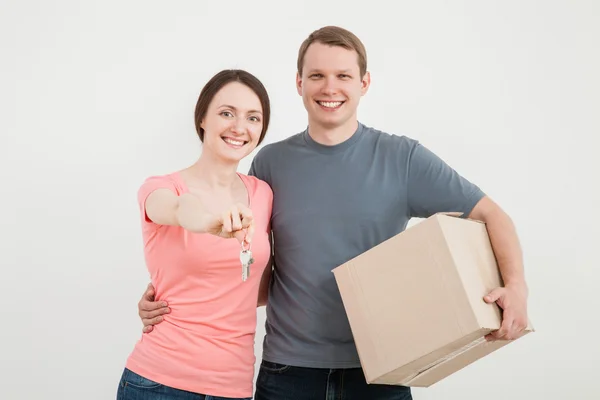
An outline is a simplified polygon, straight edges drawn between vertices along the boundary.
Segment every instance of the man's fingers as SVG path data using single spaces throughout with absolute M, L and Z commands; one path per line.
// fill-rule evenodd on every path
M 155 325 L 163 321 L 165 317 L 161 316 L 157 316 L 157 317 L 149 319 L 142 319 L 143 324 L 144 326 Z
M 495 341 L 496 339 L 492 332 L 488 334 L 484 337 L 486 341 L 491 342 Z
M 519 288 L 508 287 L 496 288 L 483 297 L 487 303 L 496 303 L 502 310 L 502 322 L 500 328 L 486 336 L 486 340 L 515 340 L 522 336 L 528 324 L 526 304 L 523 304 L 524 300 L 523 296 Z
M 493 303 L 499 300 L 502 296 L 503 292 L 503 288 L 496 288 L 493 290 L 484 297 L 484 301 L 488 303 Z
M 162 308 L 149 311 L 142 311 L 141 310 L 140 315 L 142 319 L 151 319 L 161 315 L 168 314 L 171 310 L 167 307 L 162 307 Z
M 517 338 L 518 334 L 518 332 L 515 324 L 512 324 L 509 329 L 508 329 L 506 334 L 504 337 L 505 340 L 513 340 Z
M 504 337 L 501 331 L 500 330 L 496 330 L 496 331 L 491 332 L 485 336 L 485 338 L 486 340 L 491 342 L 499 340 L 504 340 Z
M 139 306 L 140 312 L 147 311 L 152 311 L 167 307 L 167 303 L 163 301 L 148 301 L 142 300 L 139 304 Z
M 524 331 L 528 326 L 528 322 L 527 318 L 521 316 L 520 318 L 516 319 L 515 318 L 514 324 L 516 325 L 516 329 L 519 331 Z
M 506 338 L 510 340 L 515 340 L 522 336 L 524 331 L 527 327 L 527 324 L 521 323 L 523 322 L 516 319 L 515 319 L 512 324 L 509 332 Z
M 153 302 L 155 298 L 155 294 L 154 290 L 150 289 L 149 289 L 144 293 L 143 298 L 146 302 Z
M 153 326 L 151 325 L 147 325 L 149 326 L 144 326 L 142 331 L 144 332 L 142 333 L 148 333 L 152 331 L 153 330 Z
M 150 301 L 154 301 L 155 293 L 152 283 L 149 283 L 146 290 L 143 295 L 142 298 L 142 302 L 143 300 Z
M 507 340 L 507 334 L 508 336 L 511 332 L 511 328 L 513 324 L 514 320 L 514 319 L 511 313 L 507 312 L 504 312 L 502 323 L 500 329 L 495 332 L 494 335 L 496 339 L 503 340 Z

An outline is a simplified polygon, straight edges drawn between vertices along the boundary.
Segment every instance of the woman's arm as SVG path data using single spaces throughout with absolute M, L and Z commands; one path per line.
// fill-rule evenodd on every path
M 166 189 L 156 189 L 150 194 L 148 196 L 145 202 L 145 211 L 148 218 L 153 222 L 159 225 L 181 226 L 178 219 L 177 214 L 179 207 L 179 197 L 172 190 L 164 188 Z
M 240 204 L 232 206 L 220 215 L 215 215 L 207 211 L 198 197 L 189 193 L 185 193 L 179 196 L 169 189 L 157 189 L 148 196 L 145 203 L 145 212 L 149 219 L 156 224 L 162 225 L 179 226 L 194 233 L 208 233 L 227 238 L 235 237 L 239 240 L 251 241 L 253 232 L 253 223 L 252 210 Z M 247 228 L 247 232 L 242 231 Z

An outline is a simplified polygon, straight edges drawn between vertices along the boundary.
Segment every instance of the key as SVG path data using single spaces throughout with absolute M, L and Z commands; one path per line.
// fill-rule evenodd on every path
M 249 277 L 250 273 L 250 266 L 253 262 L 252 254 L 250 250 L 243 250 L 240 254 L 240 259 L 242 263 L 242 281 L 246 281 Z
M 252 256 L 252 253 L 250 249 L 250 246 L 248 246 L 248 250 L 244 248 L 244 243 L 242 243 L 242 249 L 240 253 L 240 259 L 242 266 L 242 281 L 246 281 L 249 277 L 250 273 L 250 267 L 254 260 Z

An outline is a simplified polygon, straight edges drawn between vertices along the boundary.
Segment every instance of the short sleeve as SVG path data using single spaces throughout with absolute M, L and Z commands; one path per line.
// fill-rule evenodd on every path
M 257 155 L 253 158 L 248 174 L 250 176 L 252 176 L 262 181 L 269 182 L 269 177 L 267 165 L 269 164 L 269 160 L 271 159 L 270 154 L 273 154 L 269 150 L 271 145 L 267 145 L 258 151 Z
M 180 190 L 174 180 L 167 176 L 154 176 L 146 179 L 138 190 L 137 196 L 138 200 L 138 204 L 142 221 L 152 224 L 154 223 L 148 218 L 145 209 L 145 203 L 149 195 L 157 189 L 168 189 L 174 192 L 175 194 L 180 195 Z
M 257 177 L 256 174 L 256 163 L 255 158 L 252 162 L 249 170 L 248 173 L 249 176 Z
M 438 212 L 462 212 L 464 217 L 468 216 L 479 200 L 485 195 L 480 188 L 462 176 L 439 157 L 424 146 L 417 143 L 410 154 L 408 165 L 408 185 L 407 192 L 409 213 L 411 217 L 426 218 Z

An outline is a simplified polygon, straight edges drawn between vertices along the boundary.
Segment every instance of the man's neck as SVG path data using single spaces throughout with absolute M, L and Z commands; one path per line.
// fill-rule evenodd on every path
M 355 119 L 351 119 L 341 126 L 333 127 L 329 127 L 309 121 L 308 133 L 315 142 L 327 146 L 332 146 L 337 145 L 349 139 L 355 133 L 358 128 L 358 121 Z

